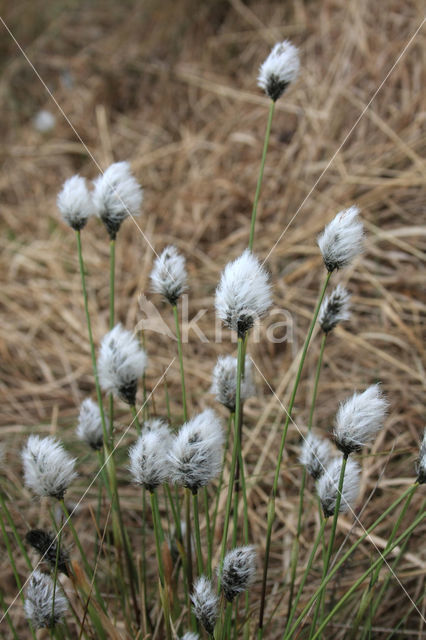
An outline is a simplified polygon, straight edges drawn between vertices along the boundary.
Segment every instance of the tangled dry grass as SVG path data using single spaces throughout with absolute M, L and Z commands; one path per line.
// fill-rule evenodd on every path
M 391 0 L 385 3 L 327 0 L 321 3 L 229 0 L 219 1 L 64 3 L 34 1 L 11 4 L 2 16 L 67 117 L 62 115 L 2 24 L 0 95 L 2 148 L 0 177 L 1 207 L 1 436 L 6 448 L 5 471 L 18 525 L 24 532 L 40 518 L 38 505 L 27 508 L 31 497 L 21 487 L 18 451 L 26 433 L 58 433 L 81 455 L 73 435 L 77 407 L 93 386 L 73 234 L 59 222 L 54 199 L 64 179 L 77 172 L 91 179 L 112 161 L 128 159 L 145 189 L 144 212 L 137 227 L 130 221 L 124 226 L 117 244 L 116 307 L 121 321 L 130 329 L 143 318 L 138 295 L 144 292 L 150 299 L 148 278 L 155 250 L 173 241 L 187 257 L 190 282 L 189 317 L 207 308 L 198 324 L 209 340 L 202 343 L 193 332 L 185 349 L 190 408 L 211 406 L 210 375 L 218 354 L 234 351 L 227 332 L 222 344 L 215 343 L 214 291 L 222 266 L 247 245 L 250 215 L 266 121 L 267 101 L 256 88 L 256 70 L 274 42 L 288 36 L 301 49 L 301 80 L 277 106 L 267 163 L 254 248 L 271 269 L 276 307 L 286 309 L 292 322 L 293 340 L 277 344 L 264 337 L 249 349 L 259 369 L 259 395 L 246 407 L 245 451 L 249 472 L 249 501 L 253 539 L 261 552 L 266 529 L 265 504 L 271 483 L 283 414 L 295 370 L 294 359 L 300 349 L 320 285 L 321 259 L 315 243 L 316 235 L 338 210 L 355 202 L 360 206 L 368 235 L 365 255 L 337 278 L 352 291 L 352 321 L 337 329 L 327 346 L 315 421 L 316 428 L 327 431 L 339 401 L 352 392 L 380 379 L 392 405 L 385 429 L 365 458 L 360 505 L 369 502 L 359 517 L 365 526 L 413 480 L 413 465 L 424 423 L 424 372 L 422 320 L 425 311 L 423 266 L 426 229 L 424 225 L 425 191 L 423 74 L 424 28 L 419 31 L 398 63 L 398 58 L 423 19 L 420 2 Z M 294 425 L 289 435 L 274 533 L 268 612 L 286 605 L 283 588 L 296 522 L 300 466 L 296 463 L 300 436 Z M 401 564 L 376 621 L 376 639 L 384 638 L 404 608 L 422 595 L 426 564 L 424 528 L 417 531 Z M 83 235 L 95 337 L 97 343 L 108 328 L 108 244 L 103 227 L 92 222 Z M 168 338 L 146 331 L 146 342 L 150 360 L 147 385 L 150 391 L 173 357 Z M 319 340 L 313 342 L 293 418 L 304 432 Z M 385 544 L 391 523 L 385 522 L 372 541 L 364 543 L 352 571 L 361 571 Z M 173 415 L 180 415 L 179 370 L 176 360 L 167 375 Z M 56 115 L 55 129 L 44 135 L 35 129 L 31 120 L 39 109 L 47 109 Z M 90 509 L 96 498 L 94 489 L 80 506 L 78 527 L 90 539 Z M 422 618 L 415 610 L 404 624 L 410 638 L 426 637 Z M 5 553 L 1 556 L 2 587 L 11 598 L 15 586 Z M 360 532 L 349 517 L 339 518 L 340 540 L 354 539 Z M 136 513 L 137 507 L 123 467 L 123 505 Z M 313 514 L 302 539 L 300 564 L 303 568 L 310 534 L 318 525 Z M 77 501 L 93 470 L 90 461 L 70 497 Z M 345 622 L 330 629 L 330 638 L 349 638 Z M 335 585 L 334 598 L 354 575 L 342 573 Z M 158 413 L 165 414 L 164 391 L 154 393 Z M 423 498 L 419 490 L 410 511 L 418 510 Z M 268 638 L 280 637 L 279 625 L 269 631 Z M 173 323 L 165 308 L 159 307 L 166 322 Z

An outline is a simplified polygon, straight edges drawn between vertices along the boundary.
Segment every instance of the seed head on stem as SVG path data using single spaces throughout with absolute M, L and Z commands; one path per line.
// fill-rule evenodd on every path
M 226 265 L 217 288 L 215 302 L 217 316 L 230 328 L 237 332 L 239 337 L 244 337 L 247 331 L 254 325 L 255 321 L 266 314 L 271 305 L 271 290 L 268 273 L 256 257 L 247 248 L 240 257 Z
M 256 573 L 256 552 L 252 546 L 243 546 L 234 549 L 227 553 L 224 559 L 221 575 L 221 587 L 227 601 L 232 602 L 237 595 L 247 590 L 253 581 Z
M 94 206 L 92 198 L 87 188 L 85 179 L 78 175 L 74 176 L 66 180 L 57 198 L 57 205 L 64 221 L 74 230 L 79 231 L 85 226 L 88 220 L 94 214 Z
M 322 506 L 325 518 L 333 515 L 335 511 L 341 470 L 343 461 L 341 457 L 336 457 L 328 463 L 323 473 L 317 482 L 317 490 Z M 351 509 L 357 498 L 359 493 L 360 483 L 359 477 L 360 473 L 360 467 L 353 459 L 349 458 L 346 463 L 346 468 L 343 483 L 339 513 L 346 512 Z
M 320 438 L 312 433 L 309 433 L 304 440 L 299 460 L 305 466 L 308 473 L 317 481 L 324 472 L 324 470 L 330 459 L 330 450 L 329 443 L 327 440 Z
M 208 634 L 212 634 L 218 617 L 218 607 L 219 601 L 211 581 L 205 576 L 200 576 L 194 583 L 193 591 L 191 598 L 193 605 L 193 612 Z
M 183 292 L 187 290 L 187 275 L 184 257 L 178 253 L 177 249 L 173 246 L 168 246 L 163 251 L 156 259 L 150 277 L 153 291 L 162 295 L 171 305 L 175 305 Z
M 151 492 L 168 479 L 169 473 L 169 461 L 168 457 L 171 441 L 171 434 L 166 424 L 159 421 L 155 427 L 143 431 L 137 442 L 129 449 L 130 464 L 129 468 L 135 483 L 141 485 Z
M 350 295 L 344 287 L 339 284 L 330 295 L 325 297 L 320 309 L 318 317 L 318 321 L 324 333 L 328 334 L 331 331 L 341 322 L 350 318 L 349 307 Z
M 102 339 L 98 363 L 99 382 L 105 392 L 112 393 L 131 406 L 135 406 L 138 380 L 144 372 L 147 364 L 147 357 L 145 352 L 140 346 L 137 339 L 131 332 L 124 329 L 120 323 L 109 332 Z
M 103 431 L 101 415 L 98 404 L 88 397 L 82 403 L 80 407 L 78 422 L 76 430 L 77 437 L 93 449 L 98 450 L 102 448 L 103 444 Z M 107 420 L 106 415 L 104 420 Z
M 104 173 L 99 176 L 94 182 L 93 201 L 95 206 L 96 214 L 100 217 L 113 241 L 115 239 L 123 221 L 129 216 L 133 217 L 139 214 L 143 199 L 143 192 L 139 184 L 132 174 L 129 163 L 127 162 L 117 162 L 109 166 Z
M 356 393 L 343 403 L 340 406 L 336 416 L 335 428 L 333 433 L 336 446 L 344 453 L 348 454 L 361 451 L 363 446 L 374 439 L 379 430 L 383 427 L 384 420 L 389 405 L 382 393 L 378 384 L 375 384 L 366 389 L 363 393 Z
M 25 613 L 35 629 L 48 628 L 53 628 L 64 616 L 68 608 L 67 600 L 62 590 L 58 585 L 54 585 L 52 578 L 36 569 L 31 576 L 26 594 L 25 605 Z
M 210 392 L 215 394 L 217 401 L 229 409 L 230 412 L 235 412 L 237 379 L 237 358 L 228 355 L 219 357 L 213 371 L 211 388 Z M 241 380 L 240 398 L 242 402 L 255 394 L 255 386 L 253 381 L 252 368 L 252 362 L 250 357 L 246 356 L 244 370 L 244 374 Z
M 318 244 L 323 257 L 324 263 L 329 272 L 342 268 L 350 264 L 353 259 L 363 251 L 363 225 L 358 218 L 359 210 L 357 206 L 353 206 L 338 213 L 335 217 L 325 228 L 323 232 L 318 238 Z
M 23 465 L 25 485 L 29 488 L 39 497 L 51 497 L 62 500 L 71 482 L 78 476 L 74 469 L 76 460 L 67 453 L 61 443 L 52 437 L 41 438 L 36 435 L 30 435 L 21 453 Z
M 259 69 L 258 84 L 265 92 L 274 102 L 280 98 L 287 88 L 298 76 L 300 64 L 298 51 L 296 47 L 287 40 L 275 45 L 270 53 Z

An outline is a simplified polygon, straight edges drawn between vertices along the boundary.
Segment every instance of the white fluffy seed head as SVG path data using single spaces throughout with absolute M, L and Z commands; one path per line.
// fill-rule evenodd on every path
M 242 546 L 234 549 L 227 553 L 224 560 L 221 576 L 221 587 L 227 601 L 232 602 L 237 595 L 247 590 L 254 579 L 256 571 L 256 552 L 252 546 Z
M 349 319 L 350 315 L 349 310 L 350 295 L 344 287 L 339 284 L 330 295 L 325 297 L 321 305 L 318 317 L 319 323 L 324 333 L 328 333 L 334 329 L 339 322 Z
M 218 616 L 218 608 L 219 600 L 214 589 L 211 581 L 205 576 L 201 576 L 194 582 L 193 591 L 191 598 L 193 605 L 193 613 L 210 636 L 213 633 Z
M 98 450 L 102 448 L 103 444 L 103 430 L 100 410 L 98 404 L 88 397 L 82 403 L 80 407 L 78 422 L 76 430 L 77 437 L 93 449 Z M 107 429 L 109 425 L 107 415 L 105 418 Z
M 268 274 L 257 258 L 247 248 L 240 257 L 226 265 L 216 291 L 215 306 L 218 317 L 229 327 L 237 332 L 240 337 L 244 337 L 247 331 L 254 325 L 255 321 L 265 315 L 271 305 L 271 290 Z
M 215 394 L 217 401 L 226 407 L 232 412 L 235 412 L 236 401 L 237 371 L 237 358 L 229 355 L 219 357 L 213 371 L 212 378 L 211 393 Z M 242 402 L 255 394 L 255 386 L 253 381 L 252 368 L 252 362 L 250 357 L 246 356 L 244 368 L 244 376 L 242 376 L 240 394 Z
M 142 432 L 136 443 L 130 448 L 129 452 L 130 464 L 129 468 L 135 483 L 145 487 L 148 491 L 152 492 L 160 485 L 168 479 L 169 473 L 169 458 L 168 458 L 171 442 L 171 434 L 167 425 L 163 422 L 159 421 L 157 426 Z
M 259 69 L 258 84 L 274 102 L 280 98 L 290 83 L 294 81 L 298 76 L 300 65 L 298 49 L 287 40 L 282 42 L 275 44 L 271 52 Z
M 323 474 L 317 482 L 317 492 L 320 499 L 325 517 L 329 517 L 334 514 L 338 492 L 339 482 L 343 459 L 340 457 L 336 457 L 327 465 Z M 348 458 L 345 471 L 339 512 L 345 512 L 351 509 L 358 497 L 360 485 L 360 467 L 353 459 Z
M 53 628 L 57 623 L 61 621 L 67 610 L 68 606 L 67 600 L 61 588 L 56 583 L 56 588 L 52 579 L 49 575 L 43 573 L 36 569 L 31 576 L 26 593 L 26 597 L 24 606 L 27 619 L 29 620 L 35 629 L 48 628 Z
M 223 451 L 223 433 L 221 421 L 212 409 L 206 409 L 182 426 L 178 434 L 173 440 L 169 456 L 170 470 L 170 479 L 176 484 L 187 487 L 195 494 L 202 487 L 206 485 L 220 473 Z
M 358 255 L 363 252 L 363 225 L 358 218 L 359 210 L 357 206 L 353 206 L 338 213 L 332 221 L 327 225 L 317 241 L 326 267 L 329 272 L 346 266 Z
M 187 275 L 184 257 L 178 253 L 177 249 L 173 246 L 168 246 L 163 251 L 156 259 L 150 277 L 153 291 L 162 295 L 170 304 L 175 305 L 182 294 L 187 288 Z
M 41 438 L 36 435 L 30 435 L 21 453 L 23 465 L 25 485 L 39 497 L 52 497 L 61 500 L 72 481 L 76 478 L 77 474 L 74 470 L 76 459 L 70 457 L 61 443 L 52 437 Z
M 417 481 L 421 484 L 426 483 L 426 429 L 425 429 L 422 442 L 421 441 L 419 452 L 419 457 L 416 466 L 417 477 Z
M 57 198 L 57 205 L 63 219 L 70 227 L 77 231 L 81 230 L 86 224 L 89 218 L 94 212 L 94 205 L 90 194 L 87 188 L 84 178 L 78 175 L 75 175 L 65 181 Z
M 383 426 L 385 416 L 389 405 L 382 393 L 378 384 L 375 384 L 366 389 L 363 393 L 356 393 L 340 405 L 339 409 L 336 416 L 335 426 L 333 434 L 336 445 L 342 452 L 347 454 L 360 451 L 364 445 L 373 440 L 377 433 Z
M 183 635 L 181 639 L 182 640 L 199 640 L 200 638 L 200 637 L 197 633 L 193 632 L 188 632 Z
M 117 324 L 112 330 L 105 335 L 101 343 L 100 352 L 98 360 L 98 372 L 100 385 L 105 392 L 110 392 L 117 396 L 131 406 L 135 405 L 138 380 L 144 372 L 147 364 L 147 357 L 145 352 L 140 346 L 137 339 L 131 332 L 124 329 L 121 324 Z
M 97 215 L 101 218 L 110 235 L 111 239 L 115 239 L 122 223 L 128 216 L 135 216 L 139 214 L 143 198 L 143 192 L 139 184 L 132 174 L 129 163 L 127 162 L 118 162 L 109 166 L 104 173 L 99 176 L 94 182 L 94 186 L 93 199 Z
M 310 432 L 305 439 L 304 439 L 299 460 L 305 466 L 308 473 L 316 480 L 324 473 L 324 470 L 328 463 L 330 458 L 330 448 L 329 443 L 327 440 L 320 438 Z

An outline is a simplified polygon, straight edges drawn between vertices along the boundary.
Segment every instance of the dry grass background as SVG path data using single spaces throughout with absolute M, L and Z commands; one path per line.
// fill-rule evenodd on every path
M 187 256 L 190 283 L 189 314 L 208 309 L 199 324 L 210 341 L 203 343 L 192 333 L 184 351 L 192 411 L 215 404 L 208 392 L 211 371 L 218 354 L 234 351 L 227 332 L 223 344 L 214 343 L 213 293 L 222 267 L 245 247 L 269 103 L 256 87 L 257 69 L 274 42 L 288 36 L 300 49 L 302 73 L 297 83 L 276 106 L 254 248 L 263 259 L 279 239 L 267 262 L 273 277 L 275 306 L 289 311 L 293 322 L 293 342 L 276 344 L 267 341 L 264 327 L 260 343 L 249 348 L 254 360 L 284 406 L 288 400 L 295 370 L 294 357 L 300 350 L 322 277 L 322 264 L 315 241 L 316 235 L 338 210 L 355 202 L 360 206 L 367 231 L 366 255 L 333 279 L 347 284 L 353 296 L 353 319 L 335 331 L 326 349 L 314 426 L 327 431 L 340 399 L 379 379 L 392 404 L 386 427 L 364 459 L 361 504 L 370 501 L 360 517 L 365 526 L 413 480 L 413 464 L 424 424 L 424 372 L 422 321 L 425 312 L 423 259 L 425 246 L 424 133 L 424 28 L 420 31 L 330 165 L 330 161 L 423 18 L 422 3 L 415 0 L 293 2 L 259 1 L 61 2 L 35 0 L 10 3 L 2 16 L 87 146 L 85 150 L 6 31 L 2 28 L 0 96 L 2 148 L 0 152 L 1 232 L 0 423 L 6 454 L 4 473 L 20 531 L 42 524 L 44 515 L 21 486 L 18 448 L 28 432 L 57 433 L 80 457 L 81 479 L 69 494 L 76 501 L 95 469 L 72 434 L 78 405 L 93 386 L 73 232 L 59 222 L 54 199 L 63 181 L 77 171 L 90 179 L 99 173 L 89 152 L 103 169 L 112 161 L 128 159 L 145 189 L 144 211 L 139 221 L 146 240 L 130 220 L 122 228 L 117 245 L 117 307 L 119 319 L 130 329 L 142 318 L 137 295 L 147 293 L 172 327 L 168 308 L 148 292 L 153 252 L 173 241 Z M 265 505 L 272 478 L 284 411 L 259 375 L 259 396 L 247 403 L 244 439 L 249 478 L 252 536 L 261 553 L 266 528 Z M 296 500 L 301 474 L 297 459 L 300 437 L 294 425 L 288 436 L 273 545 L 268 612 L 279 606 L 277 621 L 269 628 L 267 638 L 281 637 L 286 592 L 283 588 L 296 521 Z M 98 342 L 108 327 L 108 242 L 103 228 L 93 220 L 83 234 L 95 338 Z M 417 531 L 398 570 L 398 578 L 411 598 L 419 598 L 425 585 L 425 528 Z M 158 334 L 146 332 L 150 361 L 147 384 L 151 390 L 175 353 L 175 345 Z M 382 638 L 411 603 L 395 580 L 376 620 L 376 638 Z M 305 428 L 319 339 L 312 344 L 294 415 L 297 426 Z M 339 575 L 333 598 L 378 554 L 372 543 L 364 543 L 352 566 Z M 54 113 L 58 122 L 50 134 L 37 133 L 30 120 L 41 107 Z M 92 531 L 88 508 L 97 501 L 94 488 L 81 505 L 76 525 L 89 542 Z M 140 526 L 139 506 L 122 464 L 123 502 L 135 515 L 129 526 Z M 302 568 L 318 521 L 314 508 L 306 523 L 299 561 Z M 167 375 L 175 416 L 181 411 L 177 361 Z M 420 614 L 411 613 L 400 637 L 426 637 Z M 1 551 L 1 583 L 9 601 L 15 589 L 5 550 Z M 349 516 L 339 518 L 340 540 L 360 534 Z M 348 618 L 329 628 L 328 638 L 346 638 Z M 383 547 L 392 522 L 376 530 L 375 545 Z M 154 392 L 158 413 L 165 414 L 163 389 Z M 420 508 L 423 492 L 418 490 L 410 514 Z M 320 576 L 317 571 L 306 590 L 311 592 Z M 123 412 L 118 429 L 124 429 L 129 418 Z M 21 615 L 19 602 L 12 611 L 14 619 Z

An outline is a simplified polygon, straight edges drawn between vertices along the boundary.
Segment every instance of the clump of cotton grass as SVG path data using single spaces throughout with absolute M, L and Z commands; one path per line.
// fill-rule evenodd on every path
M 339 284 L 330 295 L 325 297 L 322 303 L 319 311 L 318 320 L 322 330 L 327 334 L 331 331 L 341 322 L 349 319 L 350 315 L 349 308 L 350 296 L 346 289 L 341 285 Z
M 287 88 L 298 76 L 300 65 L 298 49 L 287 40 L 282 42 L 275 44 L 272 50 L 259 69 L 258 81 L 258 85 L 274 102 L 280 98 Z
M 50 576 L 39 571 L 35 570 L 32 574 L 28 585 L 24 607 L 27 619 L 29 620 L 35 629 L 48 628 L 52 628 L 62 620 L 68 608 L 67 600 L 61 588 L 55 584 Z
M 63 219 L 70 227 L 76 231 L 80 231 L 86 224 L 88 220 L 94 213 L 94 206 L 92 198 L 87 188 L 84 178 L 78 175 L 75 175 L 65 181 L 57 198 L 57 205 Z
M 219 357 L 213 371 L 212 378 L 211 393 L 215 394 L 217 401 L 229 409 L 231 413 L 235 413 L 236 403 L 237 373 L 237 358 L 229 355 Z M 244 369 L 244 375 L 241 380 L 240 396 L 242 403 L 255 394 L 255 387 L 252 374 L 252 360 L 246 355 Z
M 168 246 L 163 251 L 156 259 L 150 277 L 153 292 L 161 294 L 173 307 L 175 305 L 182 294 L 187 288 L 187 274 L 185 264 L 185 259 L 177 250 L 174 246 Z
M 426 429 L 425 429 L 422 442 L 420 443 L 419 457 L 416 465 L 417 481 L 420 485 L 426 483 Z
M 41 438 L 36 435 L 30 435 L 21 453 L 23 465 L 25 485 L 40 497 L 51 497 L 62 500 L 69 486 L 77 476 L 74 468 L 76 461 L 65 450 L 62 444 L 52 437 Z
M 215 304 L 217 316 L 230 328 L 237 332 L 239 337 L 243 338 L 249 329 L 254 325 L 255 321 L 266 314 L 271 305 L 271 289 L 267 272 L 250 250 L 246 249 L 240 257 L 226 265 L 216 291 Z
M 103 431 L 101 414 L 98 404 L 88 397 L 82 403 L 80 407 L 78 422 L 76 430 L 77 437 L 84 442 L 94 450 L 98 450 L 102 448 L 103 444 Z M 106 415 L 105 418 L 107 430 L 109 424 Z
M 309 433 L 304 440 L 303 443 L 299 459 L 301 464 L 303 465 L 314 480 L 318 480 L 323 473 L 330 459 L 330 448 L 329 443 L 327 440 L 320 438 L 312 433 Z
M 56 569 L 68 576 L 69 574 L 68 568 L 69 558 L 69 552 L 61 545 L 57 545 L 57 536 L 49 532 L 42 529 L 33 529 L 28 531 L 25 537 L 27 542 L 41 555 L 41 558 L 47 562 L 53 570 Z
M 359 452 L 365 444 L 372 441 L 378 432 L 383 426 L 385 416 L 389 405 L 382 393 L 378 384 L 371 386 L 362 393 L 357 393 L 341 404 L 337 413 L 336 418 L 335 426 L 333 434 L 336 445 L 342 452 L 348 455 L 354 452 Z
M 193 605 L 193 610 L 194 614 L 209 635 L 213 634 L 218 616 L 218 605 L 219 601 L 211 581 L 205 576 L 201 576 L 194 582 L 193 591 L 191 598 Z
M 227 601 L 232 602 L 237 595 L 247 590 L 253 581 L 256 573 L 256 552 L 252 546 L 242 546 L 234 549 L 227 553 L 224 559 L 221 575 L 221 588 Z
M 111 331 L 106 334 L 102 340 L 98 362 L 99 383 L 105 392 L 112 393 L 131 406 L 135 406 L 138 380 L 144 372 L 147 364 L 147 357 L 145 352 L 140 346 L 137 339 L 131 332 L 124 329 L 121 324 L 117 324 Z
M 335 511 L 340 477 L 343 460 L 341 457 L 336 457 L 328 463 L 323 473 L 317 482 L 317 492 L 320 499 L 325 517 L 333 516 Z M 341 500 L 339 508 L 339 514 L 351 510 L 358 497 L 360 485 L 360 467 L 353 459 L 349 458 L 346 462 L 346 466 L 341 495 Z
M 173 439 L 169 453 L 170 473 L 170 478 L 173 483 L 186 487 L 195 495 L 201 487 L 205 486 L 219 474 L 222 462 L 223 438 L 223 431 L 221 421 L 212 409 L 206 409 L 183 425 L 177 435 Z
M 104 173 L 99 176 L 94 182 L 93 200 L 98 217 L 100 217 L 113 241 L 115 239 L 123 221 L 129 216 L 133 217 L 139 214 L 143 199 L 143 192 L 139 184 L 132 174 L 129 163 L 127 162 L 117 162 L 109 166 Z
M 352 260 L 363 251 L 363 225 L 358 218 L 359 210 L 357 206 L 353 206 L 338 213 L 335 217 L 325 228 L 323 232 L 318 238 L 318 244 L 323 257 L 324 263 L 328 271 L 331 272 L 349 265 Z
M 160 485 L 168 479 L 169 471 L 169 461 L 168 457 L 171 438 L 171 434 L 165 422 L 156 427 L 143 432 L 134 445 L 130 448 L 129 452 L 130 464 L 129 469 L 135 483 L 145 487 L 148 491 L 152 492 Z

